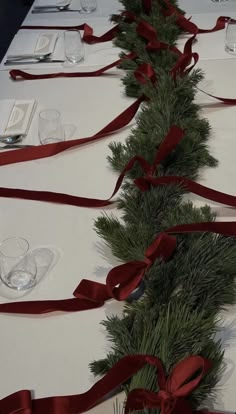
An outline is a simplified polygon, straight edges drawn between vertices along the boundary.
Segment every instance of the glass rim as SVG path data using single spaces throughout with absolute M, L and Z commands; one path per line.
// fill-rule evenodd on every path
M 7 258 L 11 258 L 22 257 L 27 254 L 27 253 L 29 250 L 29 242 L 25 238 L 18 236 L 13 236 L 5 239 L 0 243 L 0 254 L 5 257 Z M 14 255 L 4 254 L 2 250 L 2 246 L 7 242 L 11 240 L 13 241 L 20 240 L 24 242 L 26 247 L 24 253 L 23 253 L 19 255 Z
M 48 108 L 50 109 L 45 109 L 39 112 L 39 118 L 43 120 L 51 121 L 53 120 L 60 119 L 61 115 L 61 114 L 58 110 L 53 108 Z M 47 114 L 49 114 L 50 113 L 55 115 L 49 119 L 46 115 Z

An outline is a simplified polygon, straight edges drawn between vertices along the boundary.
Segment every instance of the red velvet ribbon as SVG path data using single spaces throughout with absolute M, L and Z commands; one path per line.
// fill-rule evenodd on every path
M 100 36 L 97 36 L 93 35 L 93 30 L 88 24 L 84 23 L 84 24 L 73 26 L 40 26 L 42 25 L 35 26 L 25 25 L 21 26 L 21 29 L 40 30 L 38 29 L 47 30 L 77 30 L 77 31 L 81 30 L 85 31 L 82 38 L 85 43 L 92 44 L 101 43 L 113 40 L 115 38 L 119 31 L 119 25 L 114 26 L 113 28 L 109 30 L 104 34 Z
M 93 71 L 75 72 L 58 72 L 54 73 L 36 74 L 32 74 L 25 71 L 20 70 L 16 69 L 12 69 L 9 73 L 11 78 L 16 81 L 19 80 L 40 80 L 44 79 L 63 78 L 68 78 L 91 77 L 97 77 L 102 75 L 110 69 L 119 66 L 123 62 L 128 59 L 134 60 L 137 56 L 134 52 L 132 52 L 126 55 L 112 63 L 105 66 L 99 69 Z
M 143 9 L 146 14 L 150 14 L 152 7 L 152 0 L 142 0 L 142 3 Z
M 112 203 L 111 200 L 118 191 L 119 190 L 126 175 L 133 167 L 137 162 L 146 174 L 151 174 L 156 166 L 157 164 L 155 160 L 153 166 L 149 165 L 143 157 L 134 156 L 127 164 L 118 178 L 114 189 L 110 197 L 105 200 L 81 197 L 60 193 L 42 191 L 24 190 L 23 189 L 7 188 L 0 187 L 0 197 L 25 199 L 71 205 L 83 207 L 103 207 Z M 61 145 L 69 144 L 75 141 L 68 141 L 57 144 L 51 144 L 43 146 L 26 148 L 21 150 L 9 151 L 4 154 L 0 154 L 0 163 L 10 164 L 9 159 L 2 159 L 3 155 L 10 157 L 11 162 L 13 156 L 17 157 L 19 151 L 23 151 L 31 157 L 30 159 L 42 158 L 41 151 L 45 151 L 43 155 L 48 156 L 55 154 L 58 144 L 61 151 L 62 150 Z M 173 126 L 170 130 L 157 152 L 156 159 L 160 162 L 173 150 L 183 137 L 184 133 L 180 128 Z M 144 98 L 142 96 L 133 104 L 136 111 Z M 47 155 L 47 147 L 53 146 L 54 152 Z M 99 135 L 95 135 L 96 139 L 101 136 L 101 130 Z M 120 118 L 123 122 L 124 121 L 121 113 Z M 147 74 L 152 72 L 147 69 Z M 35 158 L 31 158 L 33 154 L 35 154 Z M 56 153 L 61 152 L 58 148 Z M 114 121 L 109 126 L 114 125 Z M 79 142 L 84 143 L 84 140 Z M 35 150 L 32 152 L 29 150 Z M 104 130 L 102 136 L 104 135 Z
M 157 236 L 146 250 L 143 261 L 132 261 L 116 267 L 111 270 L 107 275 L 106 284 L 103 284 L 89 280 L 83 279 L 73 293 L 74 298 L 61 300 L 51 300 L 31 301 L 4 303 L 0 305 L 0 313 L 29 314 L 43 314 L 57 311 L 66 312 L 75 312 L 98 308 L 103 306 L 105 301 L 114 298 L 117 300 L 125 300 L 139 284 L 147 271 L 152 266 L 156 259 L 167 261 L 172 257 L 176 247 L 176 238 L 170 235 L 176 234 L 197 233 L 212 233 L 235 237 L 236 235 L 236 222 L 204 222 L 200 223 L 183 224 L 174 226 L 159 234 Z
M 108 124 L 98 132 L 92 136 L 88 137 L 51 144 L 35 146 L 16 150 L 11 150 L 0 154 L 0 166 L 39 159 L 53 156 L 69 149 L 94 142 L 106 137 L 111 134 L 121 129 L 130 123 L 137 112 L 141 104 L 145 100 L 145 96 L 141 96 L 126 109 Z
M 185 177 L 177 176 L 164 176 L 160 177 L 146 176 L 135 179 L 135 183 L 141 191 L 149 191 L 150 186 L 155 187 L 166 185 L 180 185 L 184 187 L 188 191 L 192 193 L 202 197 L 206 199 L 226 205 L 232 207 L 236 207 L 236 196 L 231 195 L 223 193 L 213 189 L 209 188 L 191 180 Z
M 158 36 L 155 28 L 145 20 L 141 20 L 138 24 L 136 28 L 136 31 L 138 35 L 144 38 L 148 41 L 146 48 L 149 51 L 156 51 L 160 50 L 167 49 L 173 52 L 178 55 L 182 55 L 182 53 L 178 48 L 174 46 L 170 46 L 169 44 L 162 42 L 158 41 Z
M 224 29 L 226 24 L 230 18 L 231 17 L 222 16 L 218 17 L 215 26 L 211 29 L 201 29 L 195 24 L 188 19 L 175 8 L 172 3 L 168 0 L 163 0 L 164 3 L 166 7 L 167 8 L 163 9 L 163 14 L 167 16 L 175 15 L 176 19 L 176 23 L 178 24 L 180 28 L 186 32 L 193 34 L 199 34 L 210 33 Z
M 157 375 L 157 384 L 159 390 L 155 393 L 147 389 L 134 389 L 128 395 L 125 411 L 125 414 L 132 411 L 152 407 L 156 407 L 161 408 L 163 414 L 178 413 L 181 408 L 183 414 L 192 414 L 190 403 L 185 399 L 196 389 L 210 369 L 211 365 L 210 361 L 198 355 L 193 355 L 186 358 L 175 365 L 169 376 L 166 376 L 164 368 L 159 358 L 148 355 L 129 355 L 122 358 L 108 371 L 106 375 L 95 384 L 85 393 L 74 395 L 49 397 L 37 399 L 31 399 L 31 391 L 25 390 L 19 391 L 0 400 L 0 414 L 81 414 L 100 404 L 110 393 L 132 378 L 134 375 L 147 365 L 155 367 Z

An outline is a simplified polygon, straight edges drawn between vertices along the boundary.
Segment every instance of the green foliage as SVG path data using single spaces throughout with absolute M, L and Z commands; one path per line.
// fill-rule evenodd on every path
M 122 317 L 112 316 L 103 322 L 112 348 L 105 359 L 91 363 L 91 370 L 96 375 L 103 375 L 124 355 L 143 353 L 155 355 L 161 359 L 168 374 L 177 363 L 189 355 L 198 354 L 211 360 L 213 364 L 212 369 L 190 397 L 194 408 L 198 408 L 206 397 L 214 397 L 215 388 L 222 371 L 223 352 L 221 343 L 216 338 L 219 311 L 236 302 L 235 278 L 236 274 L 236 246 L 234 238 L 198 233 L 198 234 L 177 234 L 177 248 L 175 254 L 166 264 L 158 259 L 145 275 L 145 294 L 137 301 L 126 303 Z M 201 71 L 196 70 L 174 81 L 169 72 L 176 60 L 175 54 L 168 50 L 157 52 L 147 52 L 146 41 L 137 35 L 136 28 L 139 21 L 143 19 L 155 27 L 159 40 L 175 45 L 180 31 L 173 17 L 164 17 L 161 12 L 162 0 L 153 0 L 153 9 L 151 15 L 145 15 L 141 0 L 120 0 L 125 9 L 136 14 L 138 20 L 130 24 L 121 20 L 122 31 L 114 42 L 126 51 L 135 51 L 139 57 L 134 61 L 125 61 L 121 67 L 127 71 L 124 81 L 127 95 L 135 97 L 144 94 L 148 99 L 139 112 L 136 125 L 124 144 L 115 142 L 110 145 L 111 153 L 108 159 L 113 169 L 119 173 L 133 156 L 138 155 L 144 157 L 149 163 L 153 162 L 157 150 L 173 123 L 185 130 L 185 135 L 182 141 L 170 155 L 158 165 L 155 174 L 159 176 L 168 175 L 179 175 L 197 179 L 202 167 L 215 167 L 218 163 L 209 152 L 208 145 L 210 127 L 207 121 L 199 116 L 200 108 L 194 101 L 197 85 L 203 76 Z M 121 220 L 112 215 L 103 215 L 96 220 L 95 229 L 117 258 L 123 262 L 143 259 L 146 249 L 159 233 L 177 224 L 211 221 L 215 218 L 209 207 L 196 208 L 186 200 L 186 190 L 180 186 L 166 186 L 153 188 L 143 193 L 134 185 L 133 180 L 143 174 L 140 168 L 137 164 L 128 174 L 122 188 L 117 205 L 121 213 Z M 156 374 L 153 368 L 146 367 L 122 387 L 127 393 L 132 389 L 142 387 L 157 391 Z M 142 62 L 150 63 L 155 71 L 157 80 L 155 87 L 150 81 L 143 85 L 138 84 L 133 73 Z M 146 410 L 145 413 L 156 414 L 158 410 Z

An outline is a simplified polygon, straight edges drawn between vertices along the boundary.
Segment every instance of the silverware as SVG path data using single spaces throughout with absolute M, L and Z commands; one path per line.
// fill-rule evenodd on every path
M 0 146 L 0 150 L 10 149 L 14 148 L 12 149 L 21 148 L 33 147 L 36 145 L 28 145 L 14 144 L 10 145 L 12 144 L 6 144 L 8 145 Z
M 31 13 L 33 14 L 48 13 L 66 12 L 81 12 L 81 9 L 70 9 L 68 4 L 64 6 L 40 6 L 35 6 Z
M 14 56 L 9 55 L 7 60 L 14 61 L 20 60 L 20 61 L 28 59 L 39 59 L 39 60 L 43 59 L 50 58 L 51 54 L 52 53 L 48 53 L 46 54 L 38 54 L 31 55 L 33 54 L 23 55 L 12 55 Z
M 34 10 L 38 10 L 53 9 L 59 9 L 57 10 L 62 11 L 68 8 L 70 4 L 71 3 L 64 5 L 60 6 L 58 5 L 38 6 L 36 5 L 34 8 Z
M 8 66 L 11 65 L 22 65 L 44 63 L 62 63 L 66 61 L 62 60 L 58 60 L 52 59 L 45 58 L 47 59 L 37 59 L 24 61 L 8 60 L 5 61 L 4 65 Z
M 20 134 L 16 135 L 11 135 L 3 137 L 0 138 L 0 143 L 7 144 L 14 144 L 21 141 L 24 136 L 25 138 L 25 135 L 23 134 Z

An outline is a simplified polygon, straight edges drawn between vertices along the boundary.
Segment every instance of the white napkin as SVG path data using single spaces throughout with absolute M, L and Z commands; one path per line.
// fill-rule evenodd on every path
M 70 5 L 71 1 L 72 0 L 36 0 L 34 4 L 34 6 L 44 7 L 51 6 L 65 6 Z
M 5 99 L 0 101 L 0 137 L 5 137 L 9 135 L 26 135 L 30 126 L 33 115 L 35 109 L 36 103 L 34 100 L 21 100 Z
M 54 51 L 58 36 L 55 32 L 51 33 L 51 32 L 46 33 L 44 32 L 37 32 L 33 31 L 21 31 L 17 33 L 13 40 L 7 53 L 7 58 L 13 58 L 17 56 L 21 56 L 23 57 L 27 55 L 33 56 L 34 55 L 45 55 Z

